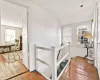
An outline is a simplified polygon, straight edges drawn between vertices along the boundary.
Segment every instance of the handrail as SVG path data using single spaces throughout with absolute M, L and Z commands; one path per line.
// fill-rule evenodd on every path
M 58 48 L 56 48 L 56 51 L 58 51 L 62 49 L 63 48 L 64 48 L 70 44 L 66 44 Z
M 60 49 L 57 56 L 57 61 L 59 58 L 59 54 L 60 56 L 61 49 Z M 62 42 L 61 46 L 65 45 L 63 44 Z M 69 41 L 68 43 L 70 43 Z
M 62 59 L 57 62 L 57 66 L 59 66 L 62 61 L 69 55 L 69 51 L 63 58 L 60 58 Z
M 60 49 L 57 56 L 57 61 L 59 58 L 59 54 L 60 56 L 61 49 Z M 62 47 L 63 43 L 63 41 L 61 44 Z
M 58 80 L 59 80 L 59 79 L 66 68 L 66 66 L 68 70 L 68 66 L 70 62 L 70 59 L 64 68 L 61 72 L 59 76 L 58 75 Z
M 44 50 L 51 51 L 51 50 L 52 49 L 43 47 L 37 46 L 36 46 L 36 48 Z
M 52 80 L 56 80 L 60 77 L 59 76 L 61 76 L 61 75 L 65 69 L 69 64 L 70 60 L 70 43 L 68 44 L 66 44 L 58 48 L 53 47 L 49 48 L 42 47 L 38 46 L 35 44 L 34 43 L 34 47 L 35 61 L 35 68 L 37 71 L 37 65 L 36 67 L 37 63 L 36 65 L 36 60 L 50 67 L 52 71 Z M 53 64 L 50 64 L 38 58 L 37 57 L 37 49 L 46 50 L 47 51 L 51 51 L 52 56 L 51 63 Z M 63 62 L 65 60 L 68 59 L 68 63 L 66 65 L 63 69 L 62 71 L 58 77 L 57 76 L 57 69 L 61 62 Z M 67 51 L 66 54 L 58 61 L 57 59 L 59 58 L 60 52 L 62 49 L 67 48 L 65 47 L 69 47 L 68 53 Z M 43 74 L 47 79 L 48 77 Z M 41 71 L 40 73 L 42 74 Z M 59 54 L 58 52 L 59 50 Z M 57 54 L 58 54 L 58 55 L 57 56 Z

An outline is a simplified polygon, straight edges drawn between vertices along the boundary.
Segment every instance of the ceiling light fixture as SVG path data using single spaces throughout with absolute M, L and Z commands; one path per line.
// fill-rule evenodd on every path
M 80 7 L 83 7 L 83 4 L 81 4 Z
M 84 5 L 84 3 L 88 2 L 86 1 L 91 1 L 89 0 L 80 0 L 80 7 L 83 7 Z

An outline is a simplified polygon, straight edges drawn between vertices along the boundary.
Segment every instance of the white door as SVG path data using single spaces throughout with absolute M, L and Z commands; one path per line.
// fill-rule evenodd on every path
M 27 20 L 28 22 L 27 18 L 28 20 L 27 16 L 28 18 L 27 13 L 27 8 L 23 8 L 23 16 L 22 21 L 23 25 L 22 32 L 22 49 L 23 59 L 23 63 L 29 70 L 29 62 L 28 49 L 28 40 L 27 31 L 28 31 L 27 28 L 27 23 L 28 25 Z

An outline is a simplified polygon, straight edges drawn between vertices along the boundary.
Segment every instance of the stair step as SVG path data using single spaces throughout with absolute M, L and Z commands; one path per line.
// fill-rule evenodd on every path
M 57 76 L 59 76 L 59 75 L 68 62 L 68 60 L 64 60 L 66 61 L 61 62 L 60 66 L 57 71 Z M 52 79 L 52 76 L 49 78 Z
M 57 76 L 59 76 L 59 75 L 68 62 L 68 60 L 64 60 L 66 61 L 63 61 L 60 65 L 59 69 L 57 71 Z

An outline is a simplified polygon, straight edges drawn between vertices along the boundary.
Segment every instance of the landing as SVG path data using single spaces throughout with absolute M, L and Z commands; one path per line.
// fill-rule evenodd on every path
M 96 68 L 92 65 L 88 63 L 87 59 L 81 57 L 77 57 L 73 59 L 72 60 L 70 66 L 68 70 L 65 70 L 65 71 L 61 77 L 60 80 L 100 80 L 98 78 L 98 74 Z

